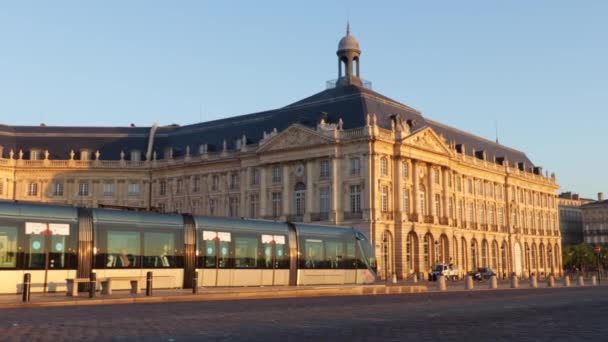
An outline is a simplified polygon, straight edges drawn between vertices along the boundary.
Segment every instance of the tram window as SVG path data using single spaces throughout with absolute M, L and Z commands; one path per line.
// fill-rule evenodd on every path
M 176 267 L 175 238 L 175 234 L 167 232 L 144 232 L 144 250 L 143 267 L 152 268 L 156 267 L 161 268 Z
M 304 268 L 312 269 L 317 268 L 323 268 L 323 241 L 319 239 L 305 239 L 304 244 L 304 259 L 301 266 Z
M 344 261 L 344 268 L 349 269 L 356 269 L 357 267 L 356 253 L 355 244 L 354 242 L 346 242 L 345 247 L 346 247 L 346 251 Z
M 45 236 L 38 234 L 30 234 L 28 241 L 28 258 L 27 267 L 31 269 L 35 269 L 39 268 L 44 269 L 45 267 Z
M 259 240 L 254 237 L 241 237 L 237 236 L 234 238 L 235 248 L 235 268 L 253 268 L 257 267 L 258 255 Z
M 324 267 L 334 269 L 339 269 L 343 268 L 343 255 L 344 253 L 343 248 L 343 244 L 339 241 L 327 241 L 327 239 L 324 243 L 325 250 L 325 254 Z
M 140 245 L 140 232 L 119 231 L 107 230 L 107 253 L 106 267 L 112 268 L 139 267 Z
M 17 227 L 0 226 L 0 268 L 17 268 Z
M 275 269 L 289 269 L 289 259 L 287 253 L 286 239 L 284 235 L 274 235 L 264 234 L 261 235 L 263 250 L 263 259 L 261 263 L 261 268 L 272 269 L 273 267 L 273 259 L 275 263 L 274 266 Z M 274 248 L 274 256 L 273 253 L 273 246 Z

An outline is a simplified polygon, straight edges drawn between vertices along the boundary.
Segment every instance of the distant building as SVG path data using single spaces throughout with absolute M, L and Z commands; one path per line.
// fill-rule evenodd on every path
M 594 200 L 579 197 L 579 195 L 571 192 L 564 192 L 559 195 L 558 202 L 560 225 L 560 229 L 562 237 L 562 246 L 579 244 L 583 242 L 583 223 L 581 206 L 588 203 L 594 202 Z
M 586 204 L 581 206 L 582 212 L 584 242 L 592 245 L 596 245 L 600 244 L 604 245 L 608 245 L 608 200 L 604 200 L 604 193 L 598 193 L 598 201 Z

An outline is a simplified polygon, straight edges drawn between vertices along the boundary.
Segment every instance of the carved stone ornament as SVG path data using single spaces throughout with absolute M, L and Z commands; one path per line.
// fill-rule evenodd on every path
M 293 126 L 276 137 L 276 139 L 269 144 L 267 148 L 268 151 L 274 151 L 295 148 L 300 148 L 331 143 L 331 140 L 323 137 L 313 132 L 310 132 L 300 127 Z

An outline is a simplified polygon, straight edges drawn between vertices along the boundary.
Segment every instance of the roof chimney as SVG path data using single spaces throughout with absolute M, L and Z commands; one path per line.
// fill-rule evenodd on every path
M 598 201 L 603 201 L 604 199 L 604 193 L 602 192 L 598 192 Z

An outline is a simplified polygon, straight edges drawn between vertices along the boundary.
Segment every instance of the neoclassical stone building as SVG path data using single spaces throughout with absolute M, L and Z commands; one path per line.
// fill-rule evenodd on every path
M 0 199 L 57 203 L 79 206 L 117 206 L 206 215 L 296 221 L 354 226 L 368 233 L 375 245 L 380 274 L 406 278 L 417 272 L 425 272 L 436 262 L 454 263 L 463 272 L 487 265 L 501 274 L 561 273 L 562 264 L 555 175 L 547 176 L 521 152 L 425 118 L 416 110 L 373 91 L 360 76 L 360 51 L 358 41 L 348 32 L 338 45 L 338 79 L 321 92 L 279 109 L 184 126 L 120 127 L 48 127 L 0 126 Z

